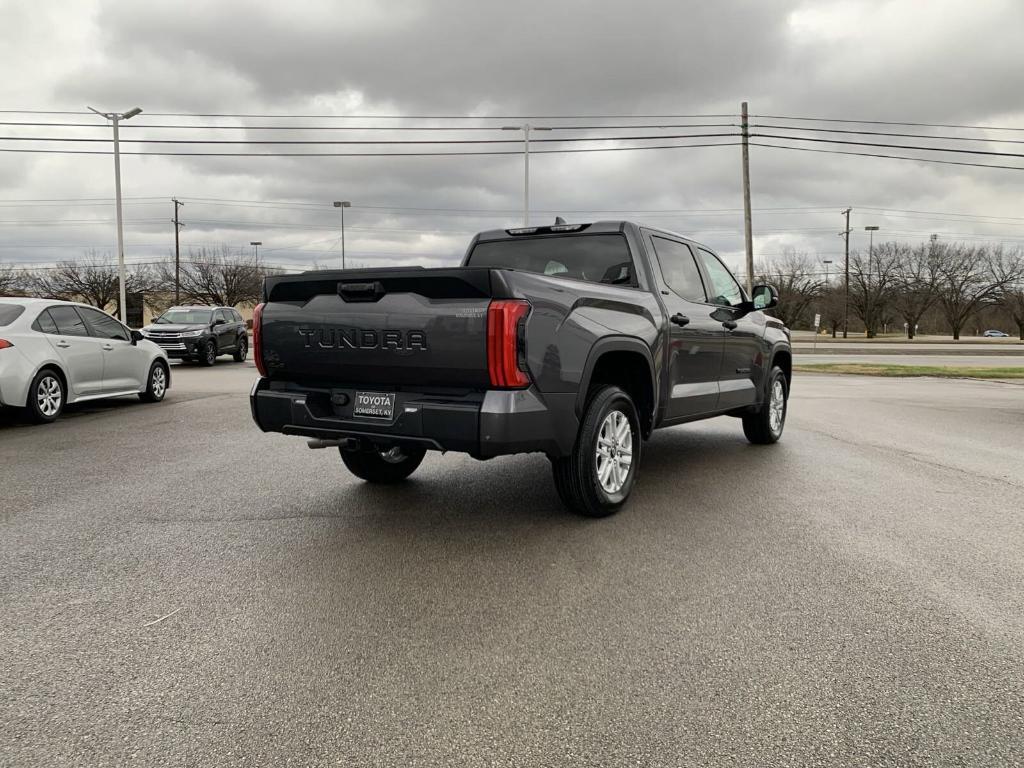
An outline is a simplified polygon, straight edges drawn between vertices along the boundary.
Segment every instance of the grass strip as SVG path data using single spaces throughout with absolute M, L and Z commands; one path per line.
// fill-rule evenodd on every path
M 821 363 L 817 364 L 797 364 L 793 366 L 795 371 L 807 373 L 823 373 L 891 377 L 930 377 L 953 378 L 998 379 L 1024 379 L 1024 367 L 972 367 L 950 366 L 918 366 L 860 363 Z

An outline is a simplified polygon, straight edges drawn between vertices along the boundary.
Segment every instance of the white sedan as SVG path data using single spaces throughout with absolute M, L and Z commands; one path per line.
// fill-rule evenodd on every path
M 38 422 L 52 422 L 59 416 L 66 404 L 96 399 L 136 394 L 145 402 L 161 401 L 170 385 L 170 371 L 166 354 L 158 345 L 144 339 L 111 316 L 93 307 L 77 303 L 42 299 L 0 298 L 0 406 L 24 408 L 32 419 Z

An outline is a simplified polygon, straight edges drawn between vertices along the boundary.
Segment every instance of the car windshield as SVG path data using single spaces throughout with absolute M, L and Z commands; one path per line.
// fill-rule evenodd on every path
M 16 304 L 2 304 L 0 307 L 0 327 L 8 325 L 20 316 L 25 310 L 24 306 Z
M 606 234 L 516 239 L 477 243 L 466 263 L 471 266 L 507 268 L 603 283 L 623 285 L 635 285 L 632 262 L 626 240 L 621 234 Z
M 153 321 L 154 324 L 180 324 L 184 325 L 193 324 L 210 324 L 212 317 L 212 310 L 200 309 L 173 309 L 168 311 Z

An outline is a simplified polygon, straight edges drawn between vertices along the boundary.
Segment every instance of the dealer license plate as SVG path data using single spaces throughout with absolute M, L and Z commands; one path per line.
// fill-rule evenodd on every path
M 395 400 L 395 393 L 381 393 L 356 391 L 353 409 L 353 416 L 364 416 L 385 419 L 393 419 Z

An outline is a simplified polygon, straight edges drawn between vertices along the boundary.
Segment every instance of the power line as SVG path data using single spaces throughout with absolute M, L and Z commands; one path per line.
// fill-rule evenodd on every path
M 1024 128 L 995 126 L 973 125 L 938 123 L 888 121 L 849 119 L 822 118 L 802 116 L 757 114 L 750 117 L 764 119 L 840 123 L 853 124 L 890 125 L 916 127 L 951 128 L 1002 131 L 1024 131 Z
M 188 152 L 120 151 L 121 156 L 193 156 L 216 157 L 409 157 L 482 156 L 522 156 L 522 152 L 515 150 L 496 150 L 494 151 L 463 151 L 408 153 L 368 152 L 354 153 L 242 153 Z M 538 149 L 530 154 L 562 154 L 694 148 L 736 146 L 738 142 L 711 143 L 592 148 L 564 149 Z M 79 150 L 0 148 L 0 152 L 19 153 L 93 155 L 110 156 L 113 152 L 97 150 Z
M 793 141 L 799 141 L 846 145 L 903 149 L 977 155 L 1004 157 L 1024 158 L 1024 153 L 1011 153 L 983 150 L 951 148 L 868 142 L 849 140 L 834 139 L 753 133 L 751 137 L 779 139 Z
M 400 120 L 419 119 L 474 120 L 559 119 L 702 119 L 735 118 L 735 114 L 564 114 L 492 115 L 439 115 L 435 114 L 405 115 L 384 115 L 376 114 L 362 115 L 306 114 L 202 113 L 146 112 L 149 116 L 172 117 L 248 118 L 259 119 L 392 119 Z M 89 114 L 79 112 L 49 113 L 52 114 Z
M 968 137 L 913 133 L 856 130 L 794 126 L 766 124 L 752 124 L 751 127 L 777 129 L 808 132 L 831 133 L 912 138 L 920 138 L 951 141 L 968 141 L 994 143 L 1024 144 L 1024 140 L 1004 139 L 995 139 L 984 137 Z
M 276 140 L 218 139 L 126 139 L 120 140 L 125 143 L 190 145 L 197 144 L 234 145 L 462 145 L 523 144 L 522 139 L 398 139 L 374 140 L 359 139 L 351 140 L 314 140 L 298 139 Z M 698 138 L 717 138 L 738 136 L 735 132 L 727 133 L 674 134 L 646 136 L 642 135 L 603 137 L 579 137 L 532 139 L 533 143 L 552 143 L 651 140 L 668 140 Z M 22 141 L 76 143 L 111 143 L 109 138 L 81 137 L 10 136 L 0 136 L 0 141 Z
M 857 152 L 841 150 L 831 150 L 816 148 L 781 145 L 761 142 L 752 142 L 753 146 L 765 147 L 788 150 L 856 156 L 906 160 L 920 162 L 961 166 L 1014 170 L 1024 170 L 1024 166 L 1014 166 L 953 161 L 930 158 L 874 153 Z
M 221 130 L 324 131 L 362 131 L 453 132 L 496 132 L 504 129 L 500 126 L 350 126 L 240 125 L 182 124 L 158 124 L 139 122 L 125 124 L 122 128 L 136 131 L 142 129 Z M 710 127 L 736 127 L 735 123 L 707 123 L 631 124 L 563 125 L 547 127 L 553 131 L 574 130 L 633 129 L 699 128 Z M 77 127 L 95 129 L 104 129 L 106 125 L 99 123 L 63 122 L 0 121 L 0 125 L 34 127 Z

